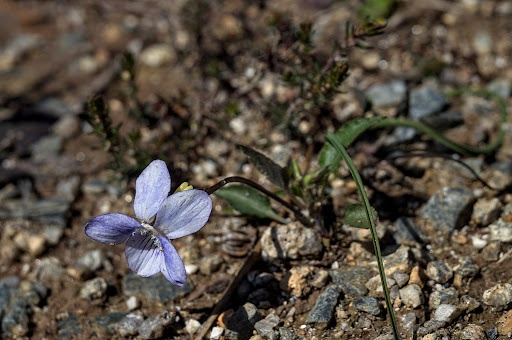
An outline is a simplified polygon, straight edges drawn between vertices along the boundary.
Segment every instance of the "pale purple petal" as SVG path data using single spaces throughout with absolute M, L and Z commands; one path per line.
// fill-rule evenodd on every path
M 162 203 L 165 199 L 170 191 L 171 183 L 169 172 L 165 163 L 161 160 L 154 160 L 145 168 L 136 181 L 136 192 L 134 202 L 134 206 L 135 216 L 139 219 L 148 222 L 158 211 Z
M 117 213 L 110 213 L 95 217 L 88 222 L 85 227 L 85 234 L 96 241 L 111 245 L 123 243 L 136 229 L 141 227 L 140 223 L 134 219 L 123 214 Z
M 164 233 L 170 239 L 176 239 L 196 232 L 203 227 L 208 220 L 212 209 L 212 201 L 209 195 L 205 192 L 201 190 L 196 190 L 192 189 L 179 192 L 172 195 L 167 198 L 162 205 L 156 217 L 154 226 Z
M 137 232 L 128 239 L 125 249 L 125 256 L 126 256 L 129 268 L 140 276 L 145 277 L 151 276 L 158 273 L 164 261 L 164 251 L 156 241 L 156 237 L 149 233 L 143 235 L 139 232 Z
M 171 242 L 164 238 L 165 237 L 158 236 L 161 242 L 164 252 L 164 256 L 165 260 L 161 264 L 161 271 L 164 276 L 173 284 L 177 286 L 183 286 L 186 282 L 187 279 L 185 267 L 179 255 L 174 247 Z

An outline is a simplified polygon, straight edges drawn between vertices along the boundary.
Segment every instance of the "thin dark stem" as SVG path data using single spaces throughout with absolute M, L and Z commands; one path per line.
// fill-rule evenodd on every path
M 220 181 L 214 185 L 203 189 L 207 193 L 210 195 L 225 185 L 229 183 L 241 183 L 249 186 L 259 191 L 273 199 L 295 214 L 296 217 L 300 222 L 309 227 L 314 227 L 314 225 L 309 218 L 305 216 L 302 212 L 288 202 L 283 199 L 252 180 L 243 177 L 237 176 L 232 176 L 224 179 Z

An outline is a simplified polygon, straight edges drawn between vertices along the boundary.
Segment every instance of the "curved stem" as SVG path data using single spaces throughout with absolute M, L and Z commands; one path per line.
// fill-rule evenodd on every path
M 399 338 L 397 326 L 387 284 L 386 276 L 381 253 L 378 236 L 374 219 L 371 212 L 371 207 L 362 182 L 361 178 L 350 157 L 342 144 L 333 133 L 328 133 L 326 136 L 326 140 L 333 145 L 333 146 L 342 156 L 349 169 L 352 176 L 355 182 L 363 202 L 365 209 L 367 218 L 370 223 L 370 230 L 375 253 L 382 285 L 385 297 L 386 305 L 390 319 L 395 340 Z
M 237 176 L 232 176 L 224 179 L 220 181 L 214 185 L 203 189 L 207 193 L 210 195 L 227 184 L 230 183 L 241 183 L 249 186 L 259 191 L 273 199 L 279 203 L 292 212 L 300 222 L 309 227 L 315 227 L 311 222 L 301 211 L 291 204 L 267 189 L 255 182 L 249 179 L 243 177 Z
M 490 97 L 496 101 L 500 114 L 500 130 L 494 140 L 485 146 L 479 147 L 471 146 L 457 143 L 447 138 L 421 122 L 411 121 L 407 119 L 397 118 L 395 119 L 391 118 L 383 120 L 373 125 L 370 129 L 374 129 L 386 127 L 397 127 L 402 126 L 407 127 L 411 127 L 423 133 L 428 135 L 435 140 L 458 153 L 466 155 L 485 154 L 493 151 L 502 144 L 505 134 L 504 125 L 507 121 L 507 114 L 506 105 L 503 99 L 493 92 L 486 90 L 459 90 L 448 93 L 449 96 L 460 96 L 466 93 Z

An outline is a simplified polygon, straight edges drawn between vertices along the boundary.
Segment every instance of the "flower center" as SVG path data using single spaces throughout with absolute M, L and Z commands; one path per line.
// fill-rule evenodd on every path
M 149 233 L 151 234 L 151 239 L 154 244 L 154 246 L 158 247 L 160 251 L 163 251 L 163 249 L 160 241 L 157 236 L 159 233 L 157 229 L 156 229 L 151 225 L 144 221 L 141 224 L 142 228 L 137 229 L 141 234 L 142 235 Z

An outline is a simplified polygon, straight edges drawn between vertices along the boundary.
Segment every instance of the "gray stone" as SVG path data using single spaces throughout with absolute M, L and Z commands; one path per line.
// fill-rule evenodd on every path
M 498 330 L 496 326 L 494 326 L 488 330 L 486 334 L 487 336 L 487 340 L 496 340 L 498 337 Z
M 314 307 L 309 314 L 306 319 L 306 324 L 311 324 L 320 329 L 323 329 L 327 327 L 332 318 L 334 310 L 338 302 L 338 298 L 341 292 L 340 287 L 334 284 L 327 287 L 325 291 L 319 295 Z
M 417 335 L 419 336 L 423 336 L 432 333 L 441 328 L 445 326 L 446 322 L 437 320 L 436 319 L 432 319 L 427 321 L 424 324 L 418 328 Z
M 280 327 L 279 330 L 280 339 L 283 340 L 302 340 L 306 339 L 301 335 L 297 335 L 296 333 L 289 329 L 285 327 Z
M 459 303 L 459 297 L 458 293 L 456 289 L 452 287 L 446 288 L 441 290 L 432 292 L 429 297 L 429 306 L 431 309 L 435 309 L 442 304 L 449 304 L 454 305 Z
M 394 239 L 397 244 L 412 244 L 421 241 L 428 241 L 428 236 L 415 224 L 413 219 L 409 217 L 400 217 L 393 223 L 394 231 L 392 235 Z
M 213 327 L 210 333 L 210 335 L 209 339 L 212 340 L 220 340 L 224 332 L 224 328 L 220 327 Z
M 44 160 L 48 158 L 52 158 L 59 154 L 61 150 L 62 146 L 62 138 L 58 136 L 54 135 L 49 135 L 41 138 L 36 142 L 32 146 L 32 154 L 35 160 Z
M 164 311 L 159 315 L 151 316 L 144 320 L 140 326 L 138 330 L 140 335 L 142 339 L 154 339 L 162 337 L 165 331 L 171 323 L 172 319 L 168 311 Z
M 268 316 L 263 319 L 259 321 L 254 324 L 254 327 L 259 335 L 263 337 L 271 337 L 272 334 L 274 330 L 274 328 L 276 328 L 280 321 L 279 317 L 274 314 L 269 314 Z
M 135 313 L 131 313 L 125 315 L 121 320 L 113 325 L 113 327 L 117 333 L 124 337 L 133 336 L 137 336 L 139 328 L 142 324 L 144 320 L 143 316 L 139 314 Z
M 504 221 L 501 217 L 496 222 L 492 223 L 489 227 L 489 233 L 491 241 L 499 241 L 505 243 L 512 242 L 512 223 Z
M 116 334 L 118 325 L 125 317 L 129 313 L 125 312 L 121 312 L 117 311 L 115 312 L 109 312 L 94 318 L 94 325 L 100 332 L 108 335 L 112 335 Z
M 60 262 L 57 258 L 53 257 L 48 257 L 40 260 L 40 261 L 35 267 L 33 271 L 34 277 L 39 280 L 58 280 L 64 271 Z
M 249 339 L 252 335 L 254 328 L 255 323 L 262 319 L 262 317 L 258 310 L 256 306 L 250 303 L 245 303 L 244 305 L 239 307 L 234 313 L 227 318 L 226 322 L 227 328 L 234 331 L 239 333 L 240 340 L 245 340 Z
M 506 100 L 510 97 L 511 93 L 511 83 L 510 79 L 504 78 L 499 78 L 492 81 L 486 86 L 487 90 L 494 92 L 503 99 Z
M 418 121 L 424 117 L 440 112 L 446 104 L 446 99 L 444 95 L 439 91 L 429 86 L 424 86 L 412 90 L 410 95 L 409 102 L 409 115 L 410 119 L 414 121 Z
M 455 274 L 458 275 L 463 278 L 470 278 L 474 276 L 478 273 L 479 269 L 470 259 L 464 259 L 453 269 L 455 270 Z
M 79 296 L 84 299 L 94 300 L 95 299 L 105 299 L 108 285 L 105 279 L 101 278 L 102 277 L 98 277 L 84 283 L 79 292 Z
M 405 100 L 407 89 L 406 83 L 402 80 L 395 80 L 388 83 L 378 84 L 371 86 L 366 92 L 366 96 L 372 103 L 374 107 L 381 108 L 396 106 Z
M 364 312 L 377 316 L 381 313 L 381 312 L 378 300 L 372 297 L 368 296 L 364 296 L 358 298 L 353 301 L 353 305 L 355 309 Z
M 473 48 L 477 53 L 479 55 L 485 55 L 491 53 L 493 48 L 493 40 L 489 33 L 487 32 L 482 30 L 478 30 L 473 36 L 472 44 Z
M 431 220 L 434 227 L 438 230 L 444 232 L 451 232 L 456 228 L 464 224 L 469 219 L 471 206 L 473 199 L 472 193 L 468 190 L 460 188 L 448 188 L 446 187 L 439 190 L 430 198 L 426 204 L 420 211 L 420 215 L 423 217 Z
M 405 331 L 409 334 L 413 333 L 416 329 L 416 315 L 412 312 L 403 315 L 402 320 L 402 326 Z
M 444 284 L 450 280 L 453 276 L 453 271 L 445 262 L 441 261 L 432 261 L 427 265 L 426 274 L 428 277 L 438 283 Z
M 464 329 L 459 332 L 455 333 L 455 339 L 460 340 L 486 340 L 488 339 L 484 330 L 481 326 L 473 324 L 468 324 Z
M 450 304 L 440 304 L 434 313 L 434 318 L 435 320 L 447 322 L 449 324 L 456 320 L 460 315 L 462 311 L 458 306 Z
M 62 198 L 55 197 L 51 198 L 47 198 L 38 200 L 32 200 L 20 202 L 16 202 L 16 204 L 10 205 L 6 205 L 0 212 L 0 219 L 3 218 L 7 219 L 11 218 L 16 219 L 30 219 L 42 223 L 56 224 L 65 226 L 67 218 L 66 216 L 70 207 L 70 203 Z
M 60 181 L 59 182 L 56 187 L 56 195 L 65 199 L 70 202 L 74 201 L 79 191 L 80 182 L 80 178 L 77 176 L 71 176 L 73 177 L 66 178 Z
M 149 277 L 141 277 L 134 273 L 129 273 L 123 278 L 124 296 L 131 296 L 133 295 L 138 297 L 142 300 L 149 303 L 156 301 L 164 303 L 165 302 L 169 302 L 178 298 L 190 292 L 192 289 L 191 285 L 187 282 L 184 286 L 180 287 L 170 284 L 168 280 L 163 275 L 159 274 Z
M 396 251 L 388 255 L 383 257 L 383 263 L 385 268 L 385 272 L 387 276 L 391 276 L 395 271 L 400 270 L 404 272 L 410 272 L 413 266 L 413 257 L 409 246 L 401 245 Z M 378 264 L 374 261 L 375 266 Z
M 80 325 L 79 318 L 77 315 L 73 314 L 65 318 L 57 321 L 57 332 L 60 338 L 64 339 L 76 337 L 82 334 L 82 329 Z
M 72 113 L 72 111 L 68 105 L 61 100 L 57 98 L 53 97 L 48 97 L 36 104 L 35 111 L 48 115 L 52 117 L 59 118 L 68 115 Z
M 424 296 L 422 291 L 420 287 L 416 284 L 410 284 L 403 288 L 399 291 L 401 299 L 405 306 L 409 307 L 416 308 L 422 305 L 424 301 Z
M 0 51 L 0 71 L 3 72 L 11 69 L 15 64 L 17 62 L 27 53 L 37 48 L 43 44 L 43 40 L 39 37 L 35 35 L 29 34 L 17 34 L 6 42 L 4 41 L 2 48 Z
M 82 192 L 87 195 L 95 195 L 100 194 L 106 192 L 108 187 L 108 183 L 106 181 L 98 179 L 92 179 L 82 184 L 81 189 Z
M 489 289 L 485 290 L 482 296 L 482 300 L 484 304 L 494 307 L 500 310 L 508 308 L 512 302 L 512 285 L 508 283 L 504 283 L 502 284 L 498 284 L 493 287 Z
M 32 309 L 27 300 L 16 290 L 11 292 L 9 304 L 4 313 L 1 323 L 1 327 L 2 333 L 16 338 L 25 336 L 29 331 L 29 316 L 32 312 Z
M 482 249 L 481 254 L 482 259 L 489 262 L 494 262 L 499 260 L 499 258 L 501 250 L 501 243 L 498 241 L 490 243 Z
M 506 159 L 508 160 L 503 160 L 495 162 L 490 165 L 491 168 L 500 172 L 507 175 L 511 175 L 512 173 L 512 160 L 510 160 Z
M 380 275 L 377 275 L 373 277 L 366 283 L 366 287 L 368 288 L 369 292 L 369 296 L 377 298 L 382 298 L 384 297 L 384 293 L 381 281 Z M 396 281 L 395 280 L 388 277 L 387 276 L 386 281 L 388 288 L 389 289 L 395 285 Z
M 46 242 L 49 246 L 54 246 L 58 244 L 64 233 L 65 225 L 59 224 L 45 224 L 41 226 L 42 234 Z
M 484 227 L 497 220 L 500 214 L 502 207 L 502 205 L 498 198 L 495 197 L 490 199 L 484 198 L 478 199 L 475 203 L 473 207 L 472 220 Z
M 339 269 L 331 270 L 329 273 L 332 279 L 333 283 L 341 287 L 345 295 L 352 297 L 358 297 L 367 295 L 368 291 L 365 285 L 367 281 L 373 277 L 376 273 L 372 267 L 366 266 L 343 266 Z
M 459 305 L 461 309 L 465 310 L 468 313 L 472 312 L 480 307 L 480 302 L 476 299 L 468 295 L 463 295 L 460 299 Z
M 106 259 L 106 257 L 102 250 L 98 249 L 97 250 L 93 250 L 88 252 L 78 259 L 77 264 L 77 266 L 88 269 L 89 270 L 93 272 L 100 269 L 103 265 L 103 263 Z
M 408 283 L 410 277 L 409 274 L 405 273 L 400 270 L 396 270 L 392 275 L 392 276 L 399 288 L 401 288 L 406 284 Z
M 262 256 L 264 260 L 271 261 L 277 259 L 297 259 L 305 257 L 315 257 L 319 256 L 323 248 L 320 237 L 318 233 L 297 223 L 291 223 L 286 225 L 277 225 L 266 229 L 261 237 L 262 251 Z
M 464 118 L 460 112 L 446 111 L 448 112 L 443 112 L 431 115 L 432 116 L 426 116 L 421 119 L 421 122 L 436 130 L 437 131 L 441 131 L 453 128 L 463 124 L 464 122 Z

